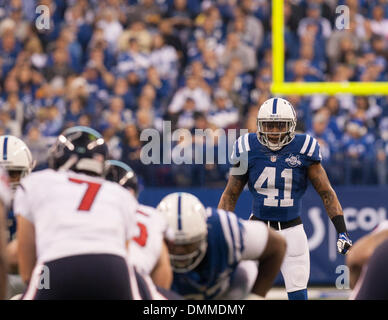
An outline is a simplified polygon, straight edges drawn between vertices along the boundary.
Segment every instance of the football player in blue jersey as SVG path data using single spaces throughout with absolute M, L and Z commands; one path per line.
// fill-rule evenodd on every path
M 33 169 L 35 165 L 32 155 L 27 145 L 20 139 L 11 135 L 0 136 L 0 164 L 8 173 L 11 190 L 13 195 L 22 178 L 28 175 Z M 10 273 L 8 276 L 8 291 L 7 296 L 10 297 L 16 294 L 23 292 L 24 286 L 19 275 L 17 273 L 17 241 L 15 237 L 16 235 L 16 220 L 12 209 L 12 205 L 10 205 L 7 215 L 7 228 L 8 234 L 7 239 L 8 243 L 6 248 L 7 258 Z
M 225 210 L 233 211 L 239 196 L 247 183 L 253 197 L 252 212 L 250 219 L 262 221 L 275 229 L 285 237 L 288 245 L 286 255 L 281 269 L 289 299 L 294 300 L 307 300 L 307 286 L 310 270 L 309 252 L 307 239 L 300 216 L 301 210 L 301 199 L 306 189 L 309 180 L 322 199 L 326 212 L 334 225 L 338 234 L 337 247 L 339 253 L 346 254 L 352 245 L 346 227 L 341 206 L 336 194 L 331 185 L 324 169 L 321 164 L 322 159 L 319 145 L 316 139 L 306 134 L 295 134 L 296 120 L 296 114 L 292 105 L 283 98 L 271 98 L 263 103 L 258 112 L 257 127 L 257 133 L 249 133 L 239 137 L 235 143 L 231 159 L 236 163 L 230 172 L 229 180 L 220 200 L 218 207 Z
M 174 273 L 172 290 L 178 293 L 186 299 L 228 299 L 235 300 L 244 298 L 251 292 L 265 298 L 280 268 L 286 251 L 286 242 L 283 237 L 267 227 L 264 223 L 257 221 L 244 221 L 238 218 L 234 213 L 214 208 L 205 208 L 198 198 L 188 193 L 179 192 L 167 195 L 159 204 L 157 209 L 164 214 L 169 225 L 174 232 L 174 242 L 168 241 L 170 258 Z M 259 274 L 257 263 L 261 266 Z

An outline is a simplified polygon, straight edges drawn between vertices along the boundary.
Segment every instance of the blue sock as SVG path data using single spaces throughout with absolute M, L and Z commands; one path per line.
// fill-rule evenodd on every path
M 288 299 L 291 300 L 308 300 L 307 293 L 307 289 L 304 289 L 296 291 L 287 293 L 288 295 Z

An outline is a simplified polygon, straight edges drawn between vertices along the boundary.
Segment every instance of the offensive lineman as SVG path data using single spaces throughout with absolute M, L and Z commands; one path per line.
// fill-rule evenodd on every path
M 8 262 L 7 260 L 5 239 L 6 227 L 5 223 L 6 219 L 5 218 L 8 206 L 10 205 L 12 195 L 9 184 L 9 179 L 4 169 L 0 167 L 0 300 L 6 299 L 7 280 Z
M 346 263 L 349 268 L 350 278 L 350 288 L 353 290 L 349 298 L 351 300 L 388 300 L 388 283 L 387 279 L 388 257 L 388 220 L 384 220 L 373 231 L 359 239 L 354 245 L 346 258 Z
M 158 287 L 169 290 L 171 286 L 173 276 L 166 243 L 164 241 L 164 237 L 168 236 L 167 223 L 157 210 L 151 207 L 140 204 L 136 210 L 137 224 L 137 233 L 132 240 L 130 248 L 129 257 L 130 262 L 140 271 L 150 276 L 153 281 Z M 115 160 L 108 160 L 107 165 L 109 166 L 105 179 L 116 182 L 131 192 L 137 198 L 139 189 L 137 178 L 133 170 L 123 162 Z
M 50 151 L 50 169 L 35 172 L 23 179 L 15 194 L 14 211 L 17 217 L 17 229 L 19 269 L 22 279 L 29 285 L 22 299 L 129 299 L 133 297 L 129 272 L 126 260 L 127 246 L 133 235 L 135 227 L 135 213 L 138 203 L 125 189 L 115 183 L 102 179 L 107 157 L 107 147 L 101 135 L 93 129 L 79 126 L 67 129 L 59 137 Z M 50 283 L 41 283 L 47 276 Z
M 174 241 L 168 243 L 171 262 L 174 272 L 172 290 L 188 299 L 229 299 L 234 300 L 246 298 L 251 292 L 260 296 L 265 297 L 279 271 L 286 249 L 286 242 L 281 236 L 261 222 L 255 221 L 244 221 L 238 218 L 234 213 L 214 208 L 205 208 L 198 198 L 188 193 L 179 192 L 170 194 L 163 198 L 157 207 L 165 216 L 169 225 L 174 231 Z M 259 273 L 258 271 L 257 262 L 259 262 Z
M 11 135 L 0 136 L 0 165 L 7 171 L 12 192 L 12 199 L 21 179 L 29 175 L 35 166 L 35 162 L 27 145 L 20 139 Z M 24 291 L 25 287 L 17 271 L 17 251 L 16 228 L 16 221 L 11 204 L 8 209 L 7 219 L 8 239 L 8 243 L 6 248 L 8 265 L 9 269 L 8 282 L 8 291 L 7 296 L 11 297 Z
M 253 197 L 251 220 L 260 220 L 274 228 L 286 238 L 288 246 L 286 255 L 281 269 L 289 299 L 294 300 L 307 300 L 307 286 L 310 269 L 309 253 L 307 239 L 300 216 L 300 207 L 301 199 L 306 189 L 309 179 L 321 198 L 327 213 L 335 227 L 338 234 L 337 247 L 339 253 L 346 254 L 353 243 L 349 238 L 344 220 L 342 209 L 335 192 L 331 186 L 321 162 L 320 148 L 317 140 L 306 134 L 295 134 L 296 120 L 296 114 L 292 105 L 287 101 L 281 98 L 271 98 L 264 102 L 259 109 L 257 122 L 258 128 L 257 133 L 249 133 L 238 138 L 234 145 L 232 159 L 240 165 L 232 168 L 227 185 L 221 197 L 218 207 L 225 210 L 233 211 L 240 194 L 247 182 L 250 191 Z

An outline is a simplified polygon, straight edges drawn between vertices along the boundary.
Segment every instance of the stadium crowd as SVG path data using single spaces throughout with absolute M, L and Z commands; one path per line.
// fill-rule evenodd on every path
M 47 149 L 63 129 L 76 125 L 90 126 L 101 132 L 108 144 L 112 157 L 130 165 L 148 186 L 225 186 L 229 164 L 144 165 L 140 159 L 140 151 L 145 142 L 140 140 L 140 133 L 147 128 L 162 130 L 163 120 L 172 121 L 173 128 L 202 129 L 210 128 L 233 129 L 246 128 L 251 132 L 256 132 L 256 117 L 259 106 L 270 97 L 271 69 L 271 9 L 269 0 L 7 0 L 0 0 L 0 135 L 9 134 L 24 138 L 40 168 L 47 167 Z M 285 80 L 290 81 L 388 81 L 388 2 L 384 0 L 285 0 L 285 35 L 286 61 Z M 333 184 L 388 184 L 388 99 L 384 96 L 369 97 L 345 95 L 329 96 L 285 96 L 296 107 L 298 120 L 297 130 L 307 132 L 318 139 L 327 171 Z M 348 29 L 336 29 L 336 5 L 348 5 L 350 16 Z M 36 26 L 38 4 L 49 7 L 50 28 L 41 30 Z

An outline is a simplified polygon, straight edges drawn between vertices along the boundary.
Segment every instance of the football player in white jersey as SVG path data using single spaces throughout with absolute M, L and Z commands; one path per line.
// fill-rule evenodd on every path
M 7 276 L 8 266 L 6 252 L 6 246 L 5 242 L 6 236 L 5 237 L 6 229 L 6 220 L 5 218 L 8 207 L 11 201 L 11 193 L 8 176 L 4 169 L 0 167 L 0 300 L 4 300 L 6 296 L 7 282 Z
M 22 299 L 132 299 L 127 260 L 127 246 L 135 231 L 137 200 L 118 184 L 103 179 L 108 150 L 104 140 L 100 134 L 91 128 L 78 126 L 64 130 L 50 150 L 49 163 L 52 168 L 32 173 L 22 180 L 16 192 L 14 202 L 14 211 L 17 218 L 18 258 L 20 276 L 29 285 Z
M 27 145 L 20 139 L 11 135 L 0 136 L 0 165 L 7 171 L 13 196 L 21 179 L 31 173 L 31 172 L 35 166 L 35 162 Z M 9 274 L 8 277 L 8 289 L 7 296 L 10 297 L 23 292 L 25 287 L 17 271 L 17 249 L 16 228 L 16 221 L 11 205 L 6 213 L 8 234 L 7 239 L 8 243 L 6 249 Z
M 349 268 L 349 279 L 350 288 L 353 290 L 349 298 L 351 300 L 388 300 L 388 278 L 387 274 L 388 260 L 388 220 L 384 220 L 371 232 L 358 240 L 352 248 L 346 258 L 346 263 Z
M 167 223 L 163 216 L 155 209 L 151 207 L 139 204 L 136 212 L 137 224 L 137 232 L 132 241 L 129 254 L 129 262 L 135 266 L 141 272 L 150 276 L 152 280 L 159 288 L 170 289 L 172 281 L 172 270 L 169 258 L 167 245 L 164 241 L 164 237 L 169 237 Z M 123 162 L 115 160 L 107 160 L 107 169 L 106 179 L 118 183 L 130 191 L 136 198 L 138 195 L 138 181 L 135 173 L 128 165 Z
M 257 221 L 244 221 L 238 218 L 234 213 L 214 208 L 205 208 L 198 198 L 191 194 L 182 192 L 176 192 L 168 195 L 162 199 L 157 208 L 165 215 L 169 225 L 174 231 L 174 241 L 168 243 L 170 257 L 174 272 L 172 290 L 188 299 L 227 299 L 236 300 L 246 298 L 251 292 L 261 297 L 265 297 L 280 269 L 286 249 L 286 242 L 283 237 L 267 227 L 264 223 Z M 259 272 L 256 264 L 259 263 Z

